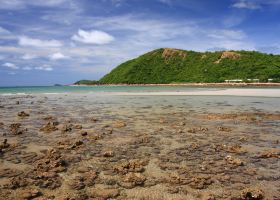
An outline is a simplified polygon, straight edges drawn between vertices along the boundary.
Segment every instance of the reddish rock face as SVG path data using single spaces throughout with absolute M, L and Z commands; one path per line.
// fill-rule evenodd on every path
M 213 63 L 218 64 L 222 61 L 222 60 L 226 58 L 233 59 L 238 59 L 242 56 L 240 54 L 235 52 L 234 52 L 227 51 L 223 52 L 219 60 L 218 60 Z
M 187 53 L 183 51 L 177 49 L 165 48 L 162 54 L 162 57 L 165 58 L 165 62 L 168 62 L 169 59 L 173 57 L 178 57 L 182 59 L 184 59 L 187 55 Z

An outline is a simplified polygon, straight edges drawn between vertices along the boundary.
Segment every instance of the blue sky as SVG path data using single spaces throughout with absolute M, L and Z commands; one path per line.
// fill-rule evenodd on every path
M 97 0 L 0 0 L 0 86 L 17 85 L 36 85 L 69 84 L 81 79 L 98 79 L 122 62 L 157 48 L 168 47 L 199 51 L 230 50 L 255 50 L 269 53 L 280 54 L 280 43 L 279 39 L 280 31 L 280 0 Z

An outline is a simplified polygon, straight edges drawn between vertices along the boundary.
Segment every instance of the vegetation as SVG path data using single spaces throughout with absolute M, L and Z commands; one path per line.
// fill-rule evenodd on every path
M 164 48 L 161 48 L 145 54 L 135 59 L 125 62 L 114 69 L 97 82 L 101 84 L 117 84 L 121 83 L 132 84 L 156 84 L 179 83 L 186 83 L 190 82 L 195 83 L 206 83 L 225 82 L 225 80 L 240 79 L 247 82 L 247 79 L 259 79 L 260 82 L 267 82 L 270 78 L 274 82 L 280 82 L 280 56 L 252 51 L 237 51 L 215 52 L 198 52 Z
M 98 81 L 92 80 L 81 80 L 74 83 L 76 85 L 94 85 L 100 83 Z

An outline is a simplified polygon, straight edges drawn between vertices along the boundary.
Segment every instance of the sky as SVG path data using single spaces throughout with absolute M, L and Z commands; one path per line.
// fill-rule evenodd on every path
M 70 84 L 78 80 L 84 79 L 97 80 L 121 63 L 154 49 L 167 47 L 198 51 L 239 50 L 253 50 L 267 53 L 280 54 L 280 0 L 0 0 L 0 86 L 20 86 L 66 84 Z

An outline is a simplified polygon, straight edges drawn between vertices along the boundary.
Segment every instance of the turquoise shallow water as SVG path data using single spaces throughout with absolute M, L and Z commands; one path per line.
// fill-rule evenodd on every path
M 108 92 L 167 92 L 188 91 L 202 91 L 217 90 L 221 90 L 221 88 L 199 88 L 195 87 L 177 86 L 32 86 L 28 87 L 0 87 L 0 94 L 27 94 L 50 93 L 85 93 Z

